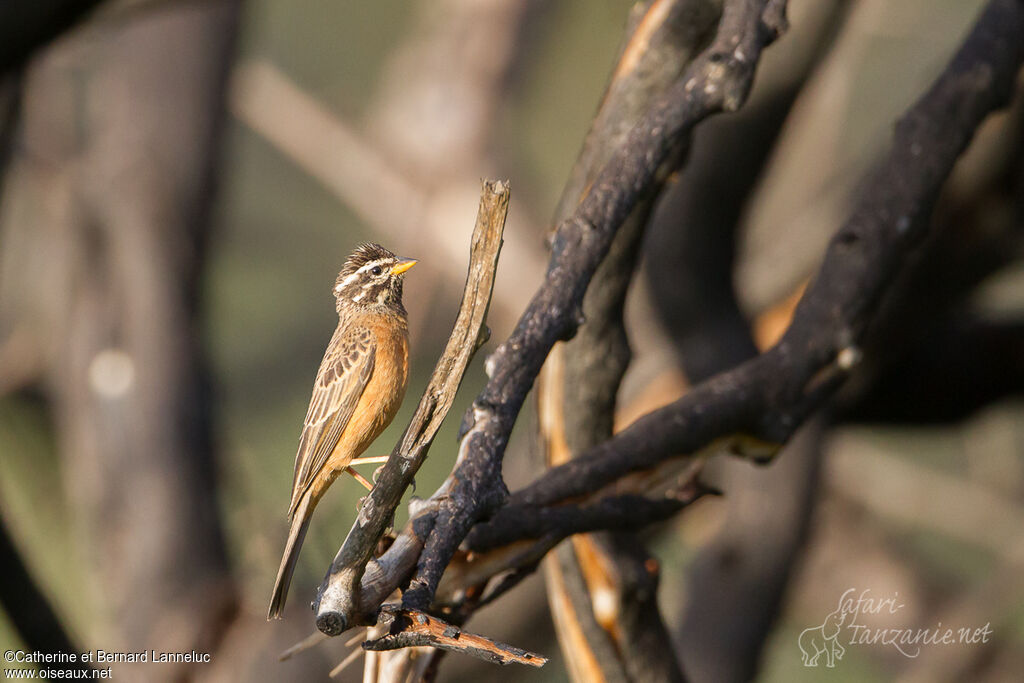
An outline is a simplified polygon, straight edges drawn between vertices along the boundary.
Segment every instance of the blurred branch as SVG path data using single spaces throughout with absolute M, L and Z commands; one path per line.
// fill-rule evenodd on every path
M 494 164 L 489 149 L 501 127 L 501 110 L 516 73 L 531 56 L 530 27 L 546 18 L 556 4 L 535 0 L 413 0 L 408 12 L 414 18 L 406 37 L 388 57 L 366 115 L 367 132 L 385 155 L 396 161 L 417 184 L 435 191 L 466 175 L 468 170 Z
M 2 517 L 0 517 L 0 555 L 4 560 L 0 567 L 0 604 L 24 643 L 27 651 L 53 653 L 82 653 L 82 649 L 72 642 L 46 596 L 34 582 L 12 538 Z M 75 671 L 90 672 L 92 668 L 86 663 L 80 661 L 55 665 L 48 667 Z
M 3 189 L 7 166 L 13 152 L 16 138 L 17 128 L 20 118 L 23 78 L 23 74 L 20 70 L 4 75 L 0 75 L 0 192 Z
M 733 277 L 737 235 L 747 200 L 760 178 L 763 167 L 816 53 L 810 49 L 791 80 L 765 93 L 760 78 L 749 103 L 733 116 L 711 119 L 696 132 L 691 150 L 676 182 L 670 186 L 654 218 L 644 245 L 645 275 L 652 304 L 671 339 L 680 364 L 690 384 L 696 384 L 755 356 L 758 352 L 748 322 L 738 304 Z M 797 39 L 802 27 L 795 25 L 791 36 L 774 50 L 792 49 L 788 41 Z M 762 76 L 769 82 L 774 62 L 765 64 Z
M 510 192 L 505 182 L 483 182 L 479 211 L 472 241 L 469 268 L 462 303 L 447 346 L 438 363 L 413 417 L 380 474 L 371 492 L 364 499 L 358 516 L 321 586 L 315 603 L 318 629 L 329 635 L 337 635 L 356 623 L 353 615 L 375 613 L 378 604 L 361 604 L 359 587 L 365 568 L 387 527 L 391 524 L 402 497 L 427 455 L 430 446 L 453 401 L 470 360 L 489 335 L 485 323 L 495 277 Z
M 1008 561 L 1024 564 L 1024 545 L 1020 532 L 1024 525 L 1024 506 L 984 485 L 913 463 L 905 458 L 890 456 L 860 444 L 855 453 L 841 448 L 831 454 L 824 468 L 825 480 L 830 488 L 880 517 L 890 519 L 908 527 L 925 529 L 947 535 L 960 542 L 980 547 Z
M 43 365 L 39 345 L 25 325 L 13 325 L 13 329 L 7 329 L 8 325 L 0 324 L 0 398 L 42 377 Z M 14 154 L 21 114 L 23 75 L 20 69 L 6 75 L 0 74 L 0 209 L 7 194 L 8 167 Z M 5 323 L 3 316 L 6 312 L 0 309 L 0 323 Z
M 512 498 L 515 503 L 546 504 L 585 494 L 631 471 L 649 468 L 678 454 L 692 454 L 721 438 L 737 439 L 745 433 L 777 445 L 789 437 L 806 416 L 829 396 L 860 358 L 858 344 L 887 285 L 927 232 L 930 213 L 941 185 L 984 117 L 1007 101 L 1024 54 L 1024 45 L 1017 39 L 1024 28 L 1024 6 L 1014 0 L 992 0 L 946 70 L 897 124 L 892 149 L 866 180 L 853 213 L 832 240 L 817 277 L 801 300 L 788 331 L 777 345 L 756 358 L 697 387 L 679 401 L 651 413 L 580 458 L 552 470 Z
M 0 325 L 0 398 L 41 379 L 45 369 L 45 361 L 40 344 L 26 324 L 15 324 L 12 329 L 5 329 L 7 325 Z M 15 70 L 5 75 L 0 75 L 0 206 L 6 196 L 10 160 L 14 157 L 22 106 L 24 70 Z M 0 310 L 0 323 L 8 322 L 2 319 L 6 311 Z
M 141 650 L 156 643 L 170 651 L 215 651 L 238 612 L 238 589 L 232 577 L 217 503 L 216 450 L 210 417 L 211 385 L 201 342 L 200 282 L 209 231 L 209 210 L 215 193 L 226 81 L 237 31 L 240 1 L 219 0 L 168 4 L 158 12 L 140 12 L 123 22 L 101 22 L 51 48 L 26 69 L 18 143 L 12 159 L 4 209 L 4 240 L 18 245 L 17 256 L 3 252 L 3 310 L 15 330 L 24 325 L 38 339 L 56 431 L 76 535 L 82 539 L 97 595 L 89 595 L 90 638 L 107 632 L 127 649 Z M 175 664 L 145 673 L 150 680 L 169 680 L 188 675 L 189 665 Z M 131 677 L 132 663 L 114 666 Z
M 426 213 L 427 195 L 425 189 L 415 185 L 369 142 L 292 81 L 274 65 L 265 61 L 250 59 L 236 66 L 229 101 L 232 112 L 338 197 L 365 221 L 393 241 L 400 239 L 410 223 Z
M 1019 394 L 1024 384 L 1024 347 L 1020 344 L 1023 330 L 1020 318 L 989 320 L 977 310 L 977 290 L 987 277 L 1024 256 L 1024 243 L 1017 185 L 1021 176 L 1020 160 L 1024 145 L 1024 92 L 1019 92 L 1009 110 L 987 121 L 947 182 L 934 213 L 932 232 L 903 273 L 895 280 L 865 343 L 865 362 L 844 389 L 838 403 L 837 417 L 842 420 L 927 423 L 946 422 L 962 418 L 983 406 L 1008 395 Z
M 907 0 L 897 3 L 880 0 L 865 0 L 858 2 L 841 2 L 842 26 L 816 65 L 785 123 L 761 179 L 748 199 L 743 216 L 734 278 L 742 308 L 749 313 L 759 313 L 791 293 L 815 273 L 834 230 L 847 217 L 860 189 L 859 182 L 885 153 L 893 122 L 906 111 L 957 49 L 984 4 L 984 0 L 937 5 L 927 0 Z M 884 72 L 875 70 L 882 63 Z
M 766 56 L 748 104 L 736 115 L 708 120 L 696 132 L 686 163 L 659 206 L 644 246 L 646 289 L 690 386 L 757 356 L 759 346 L 737 300 L 734 279 L 736 244 L 743 216 L 794 102 L 830 40 L 841 14 L 838 2 L 820 2 L 792 7 L 788 36 Z M 700 545 L 682 577 L 673 577 L 686 597 L 675 634 L 676 652 L 687 674 L 696 681 L 748 681 L 756 676 L 767 637 L 781 608 L 792 567 L 797 560 L 814 507 L 822 426 L 818 423 L 797 436 L 771 467 L 757 467 L 736 458 L 720 458 L 699 475 L 726 494 L 716 505 L 724 520 L 712 539 Z M 792 314 L 791 306 L 771 315 Z
M 823 431 L 827 418 L 818 417 L 807 421 L 768 468 L 733 459 L 720 461 L 700 476 L 722 487 L 725 519 L 719 532 L 695 554 L 688 566 L 683 589 L 686 598 L 681 627 L 677 634 L 681 659 L 694 680 L 749 681 L 757 676 L 768 637 L 782 606 L 794 564 L 798 564 L 817 501 Z
M 966 590 L 946 608 L 929 619 L 930 623 L 962 625 L 973 628 L 986 626 L 997 634 L 1013 628 L 1024 599 L 1024 556 L 1020 551 L 1024 546 L 1024 537 L 1018 535 L 1012 544 L 1018 549 L 1014 557 L 999 564 L 986 579 Z M 993 658 L 993 651 L 1001 646 L 1006 647 L 1008 638 L 994 637 L 985 642 L 964 646 L 938 648 L 927 657 L 908 659 L 906 668 L 895 680 L 899 683 L 953 683 L 967 680 L 976 681 L 987 680 L 981 675 Z M 996 676 L 989 680 L 1012 680 L 1012 677 Z
M 0 4 L 0 77 L 8 75 L 12 70 L 22 66 L 32 53 L 80 21 L 102 2 L 102 0 L 6 0 Z
M 438 256 L 422 264 L 451 285 L 461 284 L 461 272 L 447 265 L 462 262 L 465 238 L 449 228 L 463 221 L 475 198 L 467 191 L 481 175 L 501 175 L 489 154 L 507 79 L 527 46 L 519 37 L 527 21 L 547 3 L 494 0 L 483 2 L 462 0 L 420 1 L 414 10 L 417 18 L 410 35 L 386 64 L 382 92 L 369 108 L 367 133 L 357 130 L 265 61 L 249 60 L 238 67 L 230 97 L 232 110 L 237 117 L 325 187 L 371 227 L 414 254 L 418 242 Z M 536 282 L 542 277 L 540 256 L 529 237 L 540 232 L 530 220 L 529 206 L 513 200 L 508 234 L 502 256 L 506 269 L 519 275 L 516 281 L 497 282 L 492 315 L 498 315 L 496 322 L 513 321 L 526 304 L 528 291 L 516 282 Z
M 1024 320 L 997 322 L 983 320 L 971 315 L 947 314 L 942 319 L 929 321 L 925 327 L 913 331 L 916 342 L 912 349 L 888 349 L 894 356 L 882 359 L 878 367 L 873 368 L 869 384 L 852 396 L 844 397 L 838 417 L 844 420 L 875 423 L 923 423 L 950 422 L 963 419 L 983 407 L 1009 396 L 1020 396 L 1024 389 Z

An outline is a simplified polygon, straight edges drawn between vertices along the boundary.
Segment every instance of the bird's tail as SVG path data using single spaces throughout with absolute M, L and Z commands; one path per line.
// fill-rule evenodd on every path
M 276 580 L 268 613 L 268 620 L 281 617 L 284 607 L 289 587 L 303 541 L 307 531 L 312 514 L 314 504 L 311 495 L 307 492 L 300 500 L 291 517 L 289 533 Z

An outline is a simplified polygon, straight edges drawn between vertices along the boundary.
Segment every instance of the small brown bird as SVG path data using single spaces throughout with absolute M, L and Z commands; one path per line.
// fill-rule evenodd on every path
M 378 244 L 363 244 L 350 255 L 338 276 L 334 289 L 339 322 L 318 371 L 297 452 L 289 513 L 290 529 L 269 609 L 268 619 L 280 617 L 301 546 L 315 505 L 340 473 L 347 471 L 369 488 L 368 482 L 350 467 L 355 464 L 383 461 L 387 458 L 358 458 L 394 418 L 405 394 L 408 371 L 408 337 L 407 314 L 402 302 L 403 274 L 416 264 L 416 260 L 399 258 Z

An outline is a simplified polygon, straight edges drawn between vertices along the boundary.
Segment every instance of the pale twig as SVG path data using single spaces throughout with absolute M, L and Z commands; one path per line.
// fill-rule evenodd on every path
M 335 667 L 330 671 L 329 676 L 333 678 L 341 674 L 346 668 L 360 657 L 364 655 L 365 651 L 361 648 L 355 648 Z
M 327 636 L 318 631 L 314 631 L 307 637 L 287 649 L 279 655 L 278 659 L 283 662 L 289 659 L 295 655 L 306 651 L 327 640 Z
M 403 243 L 410 239 L 410 226 L 415 226 L 420 239 L 430 245 L 434 255 L 421 265 L 456 284 L 461 273 L 444 265 L 461 263 L 464 247 L 463 237 L 452 228 L 454 202 L 461 205 L 467 195 L 454 188 L 423 187 L 399 169 L 399 165 L 382 153 L 367 139 L 290 79 L 274 65 L 263 60 L 249 59 L 236 67 L 228 102 L 233 114 L 321 184 L 358 215 L 361 220 L 392 242 Z M 535 227 L 523 224 L 515 232 L 517 237 L 503 248 L 503 257 L 511 272 L 517 273 L 517 281 L 535 282 L 541 278 L 539 259 L 528 250 L 529 243 L 518 240 L 518 235 L 538 234 Z M 495 296 L 496 312 L 511 321 L 525 304 L 528 289 L 510 284 L 499 289 Z M 517 210 L 519 222 L 525 221 L 526 210 Z M 458 190 L 466 186 L 466 179 L 458 178 Z

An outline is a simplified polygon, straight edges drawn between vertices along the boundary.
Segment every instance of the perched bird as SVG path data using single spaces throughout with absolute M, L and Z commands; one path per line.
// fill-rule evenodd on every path
M 338 475 L 347 471 L 368 487 L 367 482 L 350 467 L 354 464 L 380 461 L 387 458 L 358 458 L 393 419 L 404 397 L 408 373 L 408 337 L 407 314 L 402 302 L 403 275 L 418 261 L 400 258 L 378 244 L 363 244 L 349 256 L 337 278 L 334 291 L 339 322 L 318 371 L 297 451 L 289 512 L 290 529 L 269 608 L 268 619 L 280 617 L 301 546 L 316 504 Z

